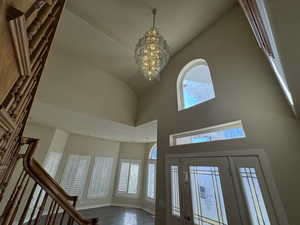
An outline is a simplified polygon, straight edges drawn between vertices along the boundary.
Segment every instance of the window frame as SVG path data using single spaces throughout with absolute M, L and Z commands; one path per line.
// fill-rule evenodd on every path
M 66 174 L 70 160 L 73 159 L 74 161 L 74 158 L 80 161 L 80 159 L 84 159 L 87 160 L 86 171 L 84 171 L 86 177 L 80 178 L 84 180 L 82 180 L 82 186 L 79 194 L 75 194 L 71 193 L 69 194 L 78 196 L 78 199 L 80 199 L 84 198 L 87 181 L 89 178 L 89 174 L 91 162 L 92 157 L 89 155 L 69 154 L 66 160 L 65 168 L 64 166 L 63 174 L 60 181 L 60 184 L 64 190 L 68 193 L 70 193 L 69 192 L 65 189 L 69 187 L 65 187 L 65 183 L 67 183 L 68 182 L 64 180 L 68 178 L 66 177 L 72 175 L 70 174 Z M 72 168 L 70 171 L 72 172 Z M 72 167 L 72 164 L 71 165 Z
M 193 143 L 177 144 L 177 139 L 197 135 L 209 133 L 217 131 L 230 129 L 233 128 L 242 128 L 243 131 L 245 135 L 245 137 L 233 138 L 229 139 L 225 139 L 210 141 L 204 143 L 211 143 L 219 141 L 233 140 L 238 139 L 246 138 L 246 132 L 244 128 L 243 124 L 241 120 L 237 120 L 239 121 L 234 121 L 226 123 L 219 124 L 214 126 L 210 126 L 208 127 L 202 128 L 195 130 L 187 131 L 169 135 L 169 145 L 170 147 L 184 145 L 197 144 L 201 144 L 201 142 L 199 143 Z
M 99 156 L 95 156 L 94 159 L 94 161 L 91 168 L 91 173 L 89 179 L 89 183 L 87 189 L 87 196 L 86 194 L 87 199 L 99 199 L 107 197 L 109 195 L 110 189 L 112 183 L 112 179 L 111 175 L 107 174 L 108 177 L 105 178 L 107 183 L 106 182 L 106 186 L 104 192 L 99 192 L 99 189 L 97 193 L 93 193 L 92 188 L 93 190 L 93 184 L 94 172 L 96 171 L 97 167 L 96 168 L 97 163 L 97 159 L 102 160 L 106 160 L 110 162 L 111 164 L 110 166 L 109 164 L 109 169 L 111 169 L 111 173 L 113 173 L 114 162 L 114 158 L 113 157 Z M 97 175 L 96 176 L 97 178 Z
M 140 160 L 122 159 L 119 160 L 118 171 L 118 179 L 115 193 L 116 193 L 117 196 L 123 196 L 133 198 L 138 198 L 140 194 L 140 190 L 141 174 L 142 171 L 141 170 L 142 161 Z M 130 173 L 131 165 L 133 164 L 137 164 L 138 166 L 138 173 L 137 188 L 137 192 L 135 193 L 128 193 L 129 185 Z M 120 181 L 121 169 L 122 162 L 129 163 L 129 171 L 127 179 L 127 188 L 126 186 L 127 191 L 126 192 L 120 191 L 119 190 Z
M 157 144 L 154 144 L 151 148 L 148 155 L 147 159 L 147 166 L 146 183 L 146 188 L 145 199 L 149 201 L 155 201 L 156 197 L 156 182 L 157 166 L 157 159 L 155 159 L 151 158 L 152 152 L 154 150 L 158 151 L 157 150 Z M 149 195 L 148 197 L 149 183 L 149 166 L 150 164 L 154 164 L 155 168 L 154 183 L 154 198 L 151 198 Z
M 207 66 L 210 73 L 210 69 L 206 60 L 199 58 L 197 59 L 195 59 L 186 64 L 181 70 L 178 76 L 177 81 L 177 107 L 178 111 L 180 111 L 188 109 L 196 106 L 204 102 L 202 102 L 190 107 L 186 108 L 184 106 L 184 102 L 183 85 L 182 87 L 183 81 L 188 71 L 192 68 L 196 66 Z M 213 80 L 211 74 L 211 73 L 209 74 L 212 81 L 212 86 L 213 84 Z M 210 99 L 206 101 L 209 101 L 213 99 Z

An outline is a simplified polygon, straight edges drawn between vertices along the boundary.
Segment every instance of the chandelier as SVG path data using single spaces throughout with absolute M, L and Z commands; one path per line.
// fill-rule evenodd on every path
M 156 9 L 152 9 L 153 19 L 153 26 L 146 32 L 142 38 L 140 38 L 136 46 L 135 53 L 135 58 L 140 70 L 147 80 L 159 79 L 159 75 L 160 71 L 164 68 L 168 61 L 170 56 L 169 49 L 168 45 L 166 41 L 159 33 L 155 23 Z

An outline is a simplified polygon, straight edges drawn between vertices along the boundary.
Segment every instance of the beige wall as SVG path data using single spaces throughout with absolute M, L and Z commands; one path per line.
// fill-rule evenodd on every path
M 157 219 L 156 224 L 165 224 L 166 205 L 164 162 L 166 154 L 177 153 L 224 151 L 255 149 L 264 149 L 270 161 L 277 187 L 288 217 L 290 224 L 297 224 L 300 218 L 298 211 L 300 198 L 299 186 L 300 182 L 295 172 L 300 170 L 299 158 L 300 134 L 300 126 L 287 103 L 285 98 L 268 63 L 261 50 L 259 49 L 247 22 L 240 8 L 236 8 L 199 36 L 172 58 L 162 73 L 160 83 L 154 87 L 150 94 L 144 96 L 140 101 L 138 121 L 146 121 L 158 117 L 158 148 L 159 148 L 157 197 L 156 212 Z M 216 98 L 212 100 L 184 111 L 177 112 L 176 87 L 176 79 L 182 67 L 195 58 L 204 58 L 209 63 L 215 90 Z M 247 138 L 236 140 L 197 144 L 173 147 L 169 147 L 169 135 L 174 133 L 197 129 L 242 119 Z
M 127 84 L 109 74 L 104 72 L 94 65 L 89 63 L 89 61 L 77 57 L 71 52 L 66 51 L 63 46 L 58 46 L 56 39 L 63 35 L 70 35 L 62 30 L 66 26 L 72 30 L 78 30 L 78 26 L 85 30 L 82 32 L 89 32 L 91 28 L 86 26 L 85 22 L 65 9 L 61 23 L 58 29 L 57 36 L 54 41 L 54 45 L 47 60 L 47 63 L 40 82 L 37 94 L 37 100 L 41 102 L 51 104 L 61 108 L 90 115 L 97 117 L 131 125 L 135 124 L 137 97 Z M 85 50 L 83 44 L 82 51 Z
M 56 129 L 54 134 L 53 137 L 52 141 L 49 148 L 48 152 L 56 152 L 63 153 L 67 142 L 69 137 L 69 133 L 65 131 L 58 129 Z
M 68 141 L 65 148 L 64 156 L 60 164 L 57 176 L 60 181 L 62 177 L 69 154 L 82 155 L 88 155 L 92 157 L 90 162 L 89 169 L 84 190 L 82 197 L 79 201 L 78 206 L 80 208 L 96 206 L 110 204 L 112 200 L 113 191 L 114 183 L 114 178 L 118 161 L 119 149 L 119 142 L 110 141 L 102 139 L 85 136 L 78 135 L 74 134 L 70 134 Z M 95 156 L 111 157 L 114 159 L 113 164 L 113 169 L 111 172 L 112 179 L 111 180 L 111 185 L 109 189 L 110 190 L 107 196 L 103 198 L 95 199 L 87 199 L 87 192 L 93 168 Z
M 36 150 L 34 154 L 34 157 L 39 163 L 43 164 L 44 158 L 45 160 L 46 155 L 49 150 L 56 132 L 56 129 L 51 127 L 45 126 L 40 125 L 36 123 L 28 122 L 26 125 L 23 136 L 28 137 L 37 138 L 39 139 L 39 143 Z

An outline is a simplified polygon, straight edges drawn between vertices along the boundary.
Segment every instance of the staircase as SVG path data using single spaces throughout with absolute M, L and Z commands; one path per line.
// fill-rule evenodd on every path
M 1 1 L 0 14 L 1 19 L 7 18 L 0 23 L 2 56 L 6 58 L 1 64 L 0 84 L 0 206 L 3 210 L 0 219 L 0 225 L 38 225 L 42 224 L 49 225 L 93 225 L 97 224 L 97 219 L 86 220 L 75 209 L 77 197 L 68 195 L 48 174 L 32 156 L 38 143 L 38 139 L 28 138 L 23 138 L 23 132 L 49 52 L 66 0 L 9 0 Z M 17 179 L 9 179 L 15 175 L 20 165 L 22 169 L 15 185 L 10 184 Z M 22 150 L 26 147 L 26 152 Z
M 71 225 L 75 224 L 80 225 L 97 225 L 97 220 L 96 218 L 88 220 L 83 218 L 76 210 L 75 208 L 77 200 L 77 196 L 69 196 L 59 185 L 41 166 L 33 157 L 34 152 L 38 143 L 38 139 L 28 138 L 22 138 L 21 145 L 23 146 L 27 146 L 25 153 L 17 156 L 16 164 L 21 163 L 23 164 L 20 175 L 13 189 L 9 199 L 6 203 L 1 202 L 0 204 L 6 204 L 1 217 L 1 225 L 21 225 L 25 224 L 30 225 Z M 10 176 L 14 175 L 12 171 L 9 175 Z

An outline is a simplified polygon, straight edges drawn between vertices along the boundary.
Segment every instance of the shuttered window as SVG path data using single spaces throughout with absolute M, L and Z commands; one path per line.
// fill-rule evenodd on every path
M 155 186 L 156 170 L 156 163 L 149 163 L 148 166 L 147 189 L 147 198 L 151 199 L 155 199 L 155 188 L 156 184 Z
M 113 158 L 109 157 L 96 157 L 91 179 L 90 182 L 88 192 L 88 198 L 91 199 L 95 198 L 104 197 L 108 195 L 109 189 L 111 183 L 113 160 Z
M 55 178 L 58 167 L 62 156 L 62 153 L 56 152 L 48 152 L 44 161 L 43 166 L 43 167 L 48 173 L 51 177 Z
M 157 144 L 154 144 L 151 149 L 148 156 L 148 160 L 147 177 L 147 186 L 146 199 L 153 200 L 155 199 L 156 185 L 156 170 L 157 152 Z
M 81 196 L 83 192 L 85 183 L 86 180 L 89 167 L 90 160 L 90 156 L 72 155 L 70 155 L 67 162 L 62 179 L 61 184 L 65 191 L 70 195 Z
M 138 160 L 120 160 L 119 174 L 118 193 L 137 194 L 138 192 L 139 172 L 140 168 L 140 163 L 142 163 Z

